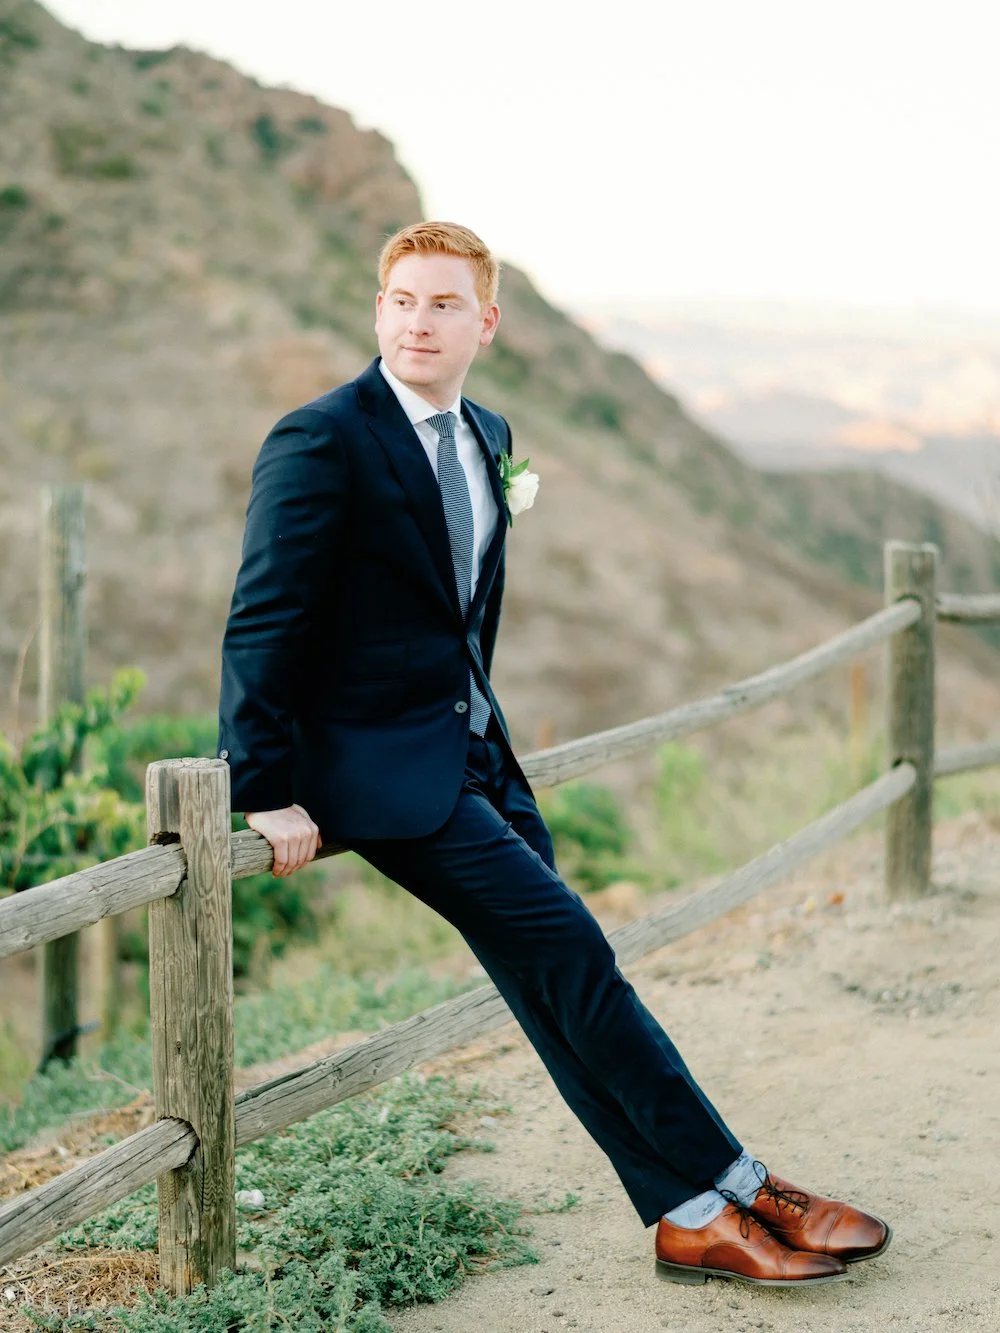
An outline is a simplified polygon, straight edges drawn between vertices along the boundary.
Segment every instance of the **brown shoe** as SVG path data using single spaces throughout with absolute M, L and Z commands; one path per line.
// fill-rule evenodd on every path
M 787 1246 L 800 1252 L 832 1255 L 846 1263 L 853 1263 L 882 1254 L 890 1243 L 892 1232 L 887 1223 L 848 1204 L 800 1189 L 785 1180 L 767 1173 L 750 1209 L 753 1215 Z
M 710 1277 L 730 1278 L 761 1285 L 798 1287 L 832 1281 L 846 1275 L 844 1263 L 830 1256 L 792 1250 L 778 1240 L 737 1203 L 729 1203 L 721 1214 L 705 1226 L 693 1230 L 676 1226 L 661 1217 L 656 1234 L 656 1264 L 658 1273 L 668 1280 L 689 1284 L 704 1283 Z

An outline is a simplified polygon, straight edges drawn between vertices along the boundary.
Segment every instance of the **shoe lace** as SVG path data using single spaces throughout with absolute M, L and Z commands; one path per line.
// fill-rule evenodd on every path
M 736 1209 L 740 1217 L 740 1233 L 743 1239 L 749 1239 L 753 1228 L 759 1229 L 769 1236 L 767 1229 L 751 1212 L 748 1206 L 744 1205 L 734 1193 L 726 1188 L 719 1192 L 725 1200 Z
M 791 1210 L 798 1210 L 804 1213 L 808 1207 L 809 1201 L 808 1197 L 805 1193 L 795 1190 L 784 1190 L 778 1187 L 762 1162 L 755 1160 L 753 1164 L 754 1169 L 761 1181 L 761 1187 L 765 1192 L 766 1196 L 772 1201 L 779 1215 L 783 1205 Z

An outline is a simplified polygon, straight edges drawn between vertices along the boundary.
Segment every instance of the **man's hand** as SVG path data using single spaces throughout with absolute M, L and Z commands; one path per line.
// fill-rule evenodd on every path
M 313 859 L 322 842 L 318 827 L 299 804 L 271 811 L 244 813 L 248 825 L 263 836 L 274 849 L 273 877 L 280 877 L 289 875 Z

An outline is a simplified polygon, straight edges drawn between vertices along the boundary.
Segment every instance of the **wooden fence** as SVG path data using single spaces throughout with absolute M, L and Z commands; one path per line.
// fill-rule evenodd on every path
M 366 1090 L 510 1020 L 511 1015 L 494 987 L 488 985 L 422 1012 L 337 1053 L 233 1096 L 231 880 L 272 869 L 271 846 L 254 831 L 231 832 L 229 769 L 222 759 L 182 759 L 152 763 L 147 770 L 148 847 L 0 901 L 0 957 L 41 946 L 96 922 L 149 903 L 151 1024 L 157 1123 L 0 1207 L 0 1264 L 8 1262 L 157 1178 L 161 1281 L 174 1293 L 183 1293 L 235 1263 L 234 1150 Z M 534 785 L 548 786 L 755 708 L 880 642 L 888 645 L 886 773 L 839 806 L 712 886 L 614 932 L 609 937 L 621 964 L 625 965 L 717 918 L 886 810 L 885 880 L 889 898 L 923 895 L 929 889 L 933 782 L 936 777 L 1000 763 L 1000 741 L 936 752 L 934 725 L 935 622 L 1000 621 L 1000 596 L 936 594 L 937 548 L 893 542 L 886 545 L 886 608 L 812 650 L 692 704 L 529 755 L 522 766 Z

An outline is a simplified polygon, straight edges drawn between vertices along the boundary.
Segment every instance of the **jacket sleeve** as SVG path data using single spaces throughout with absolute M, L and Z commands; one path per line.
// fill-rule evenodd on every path
M 483 665 L 486 676 L 490 676 L 498 629 L 505 578 L 506 540 L 501 552 L 500 561 L 484 610 L 483 624 L 480 636 L 480 643 Z M 503 424 L 506 430 L 506 450 L 509 457 L 512 452 L 512 435 L 509 424 L 503 419 Z M 500 516 L 500 521 L 506 522 L 506 514 Z
M 253 468 L 241 559 L 222 643 L 218 754 L 231 765 L 232 808 L 243 812 L 284 808 L 293 803 L 292 725 L 296 685 L 306 638 L 335 575 L 344 540 L 347 517 L 347 462 L 327 415 L 306 407 L 283 418 L 265 439 Z

